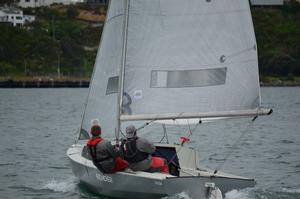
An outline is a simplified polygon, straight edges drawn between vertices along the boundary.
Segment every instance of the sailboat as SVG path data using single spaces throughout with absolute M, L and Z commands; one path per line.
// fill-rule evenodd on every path
M 172 196 L 182 192 L 187 194 L 192 198 L 222 198 L 217 196 L 233 189 L 239 189 L 255 186 L 254 179 L 203 168 L 198 161 L 198 151 L 183 143 L 156 143 L 156 154 L 166 159 L 172 168 L 170 174 L 138 171 L 132 172 L 119 172 L 112 174 L 105 174 L 99 171 L 93 164 L 86 147 L 87 140 L 90 136 L 91 120 L 99 117 L 104 139 L 111 140 L 115 144 L 120 142 L 121 134 L 127 123 L 143 124 L 139 128 L 145 130 L 152 124 L 162 125 L 162 132 L 154 130 L 151 134 L 168 134 L 166 125 L 173 123 L 180 125 L 187 125 L 198 124 L 207 119 L 216 122 L 220 119 L 247 117 L 254 117 L 270 114 L 273 110 L 261 107 L 256 40 L 253 27 L 249 2 L 244 0 L 111 0 L 108 9 L 108 13 L 97 56 L 90 86 L 87 102 L 83 116 L 78 138 L 75 143 L 68 149 L 67 154 L 71 162 L 73 172 L 81 181 L 100 194 L 120 198 L 160 198 L 166 196 Z

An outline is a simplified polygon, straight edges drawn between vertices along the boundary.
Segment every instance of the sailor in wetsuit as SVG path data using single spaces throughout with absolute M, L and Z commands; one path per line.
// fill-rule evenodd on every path
M 123 156 L 123 158 L 129 162 L 129 166 L 131 170 L 138 171 L 144 171 L 153 172 L 157 171 L 160 172 L 169 173 L 169 169 L 167 164 L 165 160 L 162 158 L 156 157 L 152 157 L 152 155 L 151 154 L 155 152 L 155 146 L 150 142 L 147 139 L 139 137 L 136 134 L 136 129 L 133 125 L 129 125 L 126 129 L 126 139 L 123 140 L 121 144 L 120 151 Z

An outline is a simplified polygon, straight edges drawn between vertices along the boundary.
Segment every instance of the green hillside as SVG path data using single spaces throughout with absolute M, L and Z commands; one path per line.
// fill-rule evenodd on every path
M 56 78 L 60 72 L 61 77 L 82 78 L 89 78 L 91 74 L 96 54 L 96 48 L 99 44 L 101 34 L 102 30 L 102 26 L 96 26 L 90 21 L 103 21 L 106 11 L 106 7 L 96 8 L 91 8 L 84 5 L 78 5 L 76 6 L 54 6 L 50 8 L 46 7 L 24 10 L 25 14 L 29 14 L 36 15 L 37 19 L 35 23 L 22 27 L 13 27 L 4 23 L 0 23 L 0 78 L 4 79 L 11 78 L 30 78 L 38 76 Z M 293 0 L 291 3 L 282 7 L 270 8 L 256 7 L 252 9 L 253 20 L 255 29 L 259 55 L 260 74 L 263 81 L 269 81 L 275 79 L 300 81 L 300 4 Z
M 77 7 L 70 6 L 62 10 L 55 8 L 50 8 L 46 7 L 35 9 L 27 9 L 24 13 L 36 15 L 37 20 L 33 24 L 29 24 L 21 28 L 12 26 L 4 23 L 0 23 L 0 30 L 1 34 L 0 41 L 0 76 L 5 77 L 17 78 L 24 77 L 43 76 L 56 77 L 60 71 L 61 76 L 82 77 L 89 77 L 92 71 L 93 66 L 96 54 L 96 50 L 100 40 L 102 30 L 102 26 L 96 26 L 91 23 L 76 18 L 79 14 Z
M 287 79 L 292 80 L 300 76 L 300 4 L 294 1 L 289 4 L 282 7 L 274 8 L 264 8 L 260 7 L 256 8 L 252 8 L 252 13 L 258 47 L 258 49 L 260 72 L 261 77 L 266 81 L 268 77 L 272 76 L 275 77 L 279 77 L 283 80 Z

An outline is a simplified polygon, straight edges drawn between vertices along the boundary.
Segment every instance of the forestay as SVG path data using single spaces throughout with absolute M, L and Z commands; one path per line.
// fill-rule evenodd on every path
M 113 138 L 115 133 L 117 104 L 118 77 L 122 58 L 123 33 L 124 13 L 124 0 L 118 0 L 116 1 L 111 1 L 109 8 L 105 26 L 102 34 L 101 43 L 99 48 L 94 68 L 92 80 L 91 81 L 89 94 L 86 107 L 83 118 L 82 125 L 82 129 L 89 132 L 91 125 L 91 119 L 99 118 L 103 134 L 103 137 Z
M 243 0 L 130 0 L 128 14 L 127 41 L 125 62 L 123 105 L 121 120 L 159 119 L 204 117 L 208 115 L 215 117 L 221 116 L 228 117 L 245 113 L 254 115 L 260 106 L 260 98 L 256 41 L 254 33 L 250 10 L 248 1 Z

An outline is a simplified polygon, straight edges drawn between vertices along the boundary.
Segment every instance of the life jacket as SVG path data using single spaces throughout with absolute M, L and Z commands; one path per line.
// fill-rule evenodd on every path
M 102 141 L 104 140 L 100 137 L 96 137 L 91 139 L 90 139 L 87 144 L 87 146 L 89 150 L 93 163 L 100 171 L 105 172 L 102 167 L 100 162 L 104 160 L 99 160 L 97 157 L 96 148 L 97 144 L 101 142 Z
M 104 140 L 100 137 L 96 137 L 91 139 L 90 139 L 87 144 L 88 147 L 96 147 L 96 145 L 100 142 Z
M 126 160 L 130 163 L 136 163 L 144 160 L 148 158 L 149 154 L 141 151 L 137 149 L 136 143 L 138 138 L 136 136 L 135 138 L 124 140 L 122 141 L 121 146 L 121 151 L 123 155 L 125 160 Z

